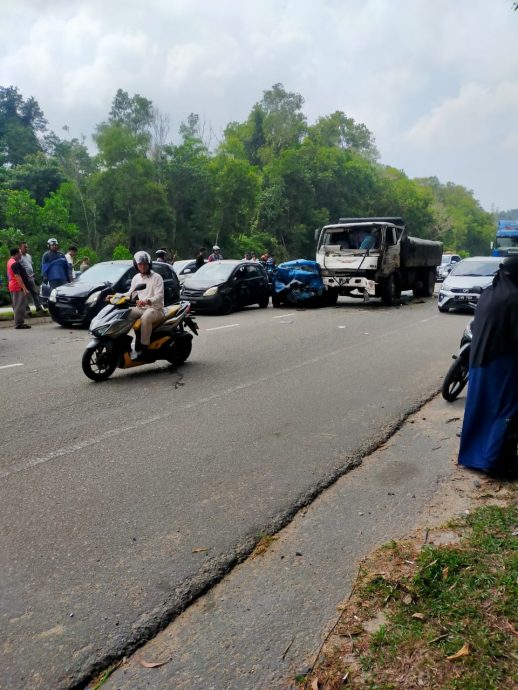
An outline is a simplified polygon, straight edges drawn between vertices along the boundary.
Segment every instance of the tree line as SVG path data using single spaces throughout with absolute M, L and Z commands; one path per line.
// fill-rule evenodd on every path
M 57 236 L 62 246 L 73 242 L 79 246 L 79 254 L 94 261 L 129 257 L 136 249 L 166 247 L 180 258 L 191 258 L 198 247 L 219 244 L 225 256 L 238 258 L 248 251 L 273 251 L 279 259 L 314 257 L 314 229 L 344 216 L 403 216 L 412 235 L 443 241 L 445 250 L 468 254 L 487 254 L 494 231 L 494 217 L 482 209 L 470 190 L 451 182 L 443 184 L 436 178 L 409 179 L 402 170 L 380 164 L 374 136 L 365 125 L 339 111 L 319 117 L 311 126 L 303 112 L 304 98 L 275 83 L 252 108 L 245 122 L 230 122 L 215 145 L 201 118 L 192 112 L 181 125 L 174 144 L 167 115 L 160 112 L 148 98 L 118 89 L 105 120 L 97 125 L 92 136 L 98 152 L 93 155 L 83 139 L 60 136 L 50 131 L 43 112 L 34 97 L 24 98 L 14 86 L 0 88 L 0 250 L 4 267 L 7 249 L 23 238 L 28 241 L 37 266 L 49 236 Z

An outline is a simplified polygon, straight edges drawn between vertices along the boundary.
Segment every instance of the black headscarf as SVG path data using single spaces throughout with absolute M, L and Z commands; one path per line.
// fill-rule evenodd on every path
M 511 355 L 518 356 L 518 256 L 507 258 L 502 264 L 490 287 L 485 290 L 479 299 L 472 328 L 473 337 L 470 354 L 470 367 L 481 367 L 500 357 Z

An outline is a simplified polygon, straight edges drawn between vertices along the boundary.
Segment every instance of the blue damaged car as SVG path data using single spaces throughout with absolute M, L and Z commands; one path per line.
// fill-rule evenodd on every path
M 322 306 L 325 290 L 319 264 L 315 261 L 300 259 L 281 263 L 277 267 L 273 278 L 272 293 L 272 303 L 275 308 L 284 305 L 293 305 Z

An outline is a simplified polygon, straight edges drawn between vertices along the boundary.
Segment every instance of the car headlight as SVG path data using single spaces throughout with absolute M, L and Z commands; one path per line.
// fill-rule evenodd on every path
M 57 300 L 57 292 L 55 288 L 50 292 L 49 298 L 48 298 L 50 302 L 56 302 Z
M 203 294 L 204 297 L 208 297 L 216 295 L 218 291 L 218 286 L 213 286 L 205 291 Z
M 100 294 L 100 292 L 94 292 L 85 300 L 85 304 L 91 305 L 97 302 L 99 298 Z

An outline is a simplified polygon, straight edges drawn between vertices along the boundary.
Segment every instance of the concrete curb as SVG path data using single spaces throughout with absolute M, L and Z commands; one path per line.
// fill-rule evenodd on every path
M 53 322 L 50 316 L 42 316 L 40 317 L 30 317 L 26 319 L 26 323 L 30 325 L 36 325 Z M 0 329 L 5 328 L 14 328 L 14 319 L 10 319 L 8 320 L 4 320 L 0 321 Z

